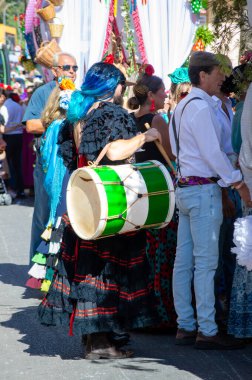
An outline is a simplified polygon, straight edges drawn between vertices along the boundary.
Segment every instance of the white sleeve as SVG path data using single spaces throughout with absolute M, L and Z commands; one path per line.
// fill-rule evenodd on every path
M 9 119 L 7 107 L 3 105 L 0 110 L 0 112 L 4 119 L 5 123 L 5 126 L 8 122 L 8 118 Z
M 209 107 L 205 107 L 200 110 L 195 112 L 190 122 L 191 132 L 194 138 L 202 157 L 206 162 L 218 175 L 221 179 L 218 181 L 219 185 L 224 187 L 228 186 L 233 183 L 242 180 L 242 175 L 240 170 L 235 170 L 229 160 L 226 154 L 222 151 L 220 146 L 220 142 L 217 135 L 215 127 Z
M 172 153 L 176 158 L 177 156 L 177 151 L 175 138 L 174 133 L 172 121 L 174 117 L 174 111 L 170 120 L 169 127 L 169 134 L 170 142 Z

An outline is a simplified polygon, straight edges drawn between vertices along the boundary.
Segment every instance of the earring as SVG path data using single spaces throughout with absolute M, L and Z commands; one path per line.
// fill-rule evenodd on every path
M 155 106 L 155 102 L 153 98 L 151 101 L 150 110 L 149 108 L 150 112 L 154 112 L 156 108 Z

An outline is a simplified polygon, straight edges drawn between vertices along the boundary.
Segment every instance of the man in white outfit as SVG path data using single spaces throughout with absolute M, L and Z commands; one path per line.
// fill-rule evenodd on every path
M 241 348 L 240 343 L 231 338 L 219 336 L 215 318 L 214 276 L 218 263 L 218 246 L 220 226 L 222 222 L 222 206 L 221 187 L 234 186 L 247 203 L 251 202 L 250 195 L 247 187 L 242 180 L 242 175 L 240 171 L 233 168 L 226 154 L 221 147 L 221 127 L 216 115 L 218 104 L 211 98 L 220 88 L 226 76 L 221 71 L 219 63 L 215 55 L 207 52 L 196 52 L 191 57 L 189 65 L 189 76 L 193 87 L 189 95 L 179 103 L 174 113 L 170 129 L 170 136 L 172 151 L 177 158 L 178 178 L 178 186 L 176 190 L 176 200 L 179 211 L 179 222 L 177 247 L 173 278 L 173 290 L 175 307 L 178 317 L 178 330 L 176 338 L 176 344 L 195 344 L 195 348 L 202 349 L 226 349 Z M 195 318 L 192 303 L 191 285 L 193 278 L 196 303 L 197 318 Z

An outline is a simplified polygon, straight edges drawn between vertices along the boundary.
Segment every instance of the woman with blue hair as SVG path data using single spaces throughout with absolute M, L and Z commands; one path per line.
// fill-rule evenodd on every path
M 146 236 L 144 231 L 133 232 L 129 234 L 117 235 L 96 240 L 82 240 L 76 236 L 70 224 L 68 217 L 63 215 L 64 227 L 63 238 L 53 281 L 49 291 L 40 305 L 39 314 L 41 322 L 48 325 L 70 325 L 70 336 L 74 332 L 80 334 L 86 343 L 85 359 L 97 359 L 104 358 L 111 359 L 132 357 L 132 352 L 119 350 L 111 341 L 111 332 L 153 325 L 154 319 L 152 305 L 152 289 L 149 289 L 146 274 L 148 270 L 145 253 Z M 107 151 L 100 163 L 117 165 L 126 163 L 134 162 L 134 154 L 144 143 L 156 140 L 162 140 L 157 130 L 151 129 L 144 133 L 138 133 L 134 120 L 128 112 L 121 107 L 123 91 L 125 87 L 125 77 L 116 67 L 108 63 L 100 62 L 93 65 L 88 71 L 80 91 L 75 91 L 72 96 L 67 115 L 67 120 L 59 134 L 59 149 L 65 164 L 71 170 L 76 169 L 75 160 L 77 148 L 78 163 L 79 167 L 90 161 L 95 161 L 106 145 Z

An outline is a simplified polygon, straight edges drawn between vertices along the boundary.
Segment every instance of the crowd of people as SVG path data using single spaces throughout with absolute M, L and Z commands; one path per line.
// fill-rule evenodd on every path
M 35 158 L 35 154 L 33 148 L 33 136 L 28 134 L 22 123 L 23 115 L 33 91 L 43 83 L 41 76 L 36 69 L 27 74 L 21 65 L 16 64 L 11 71 L 11 85 L 6 85 L 0 82 L 0 134 L 2 143 L 5 147 L 5 158 L 2 163 L 1 175 L 6 184 L 7 190 L 13 200 L 23 198 L 27 195 L 33 195 L 33 170 Z M 24 190 L 27 190 L 26 195 Z
M 180 345 L 192 345 L 198 349 L 243 349 L 248 338 L 252 338 L 252 303 L 250 246 L 248 240 L 250 224 L 249 214 L 252 207 L 251 164 L 251 142 L 250 114 L 245 112 L 246 94 L 249 83 L 245 87 L 247 62 L 233 69 L 230 59 L 206 52 L 196 52 L 191 55 L 188 68 L 179 68 L 169 75 L 172 82 L 169 91 L 150 65 L 143 69 L 129 92 L 127 78 L 113 63 L 104 61 L 95 63 L 87 72 L 79 91 L 74 84 L 78 70 L 75 58 L 64 52 L 55 55 L 52 70 L 54 80 L 41 86 L 34 91 L 25 110 L 13 98 L 13 93 L 2 92 L 3 104 L 1 109 L 3 138 L 1 148 L 6 149 L 8 162 L 16 182 L 13 187 L 20 196 L 24 188 L 20 175 L 20 168 L 14 165 L 13 150 L 20 158 L 22 143 L 19 137 L 25 125 L 27 136 L 34 135 L 36 162 L 34 173 L 34 189 L 35 197 L 31 236 L 30 255 L 31 266 L 27 286 L 40 289 L 46 293 L 38 309 L 41 324 L 68 327 L 70 335 L 79 334 L 85 349 L 85 359 L 111 359 L 132 357 L 133 351 L 120 349 L 130 340 L 129 332 L 134 329 L 149 331 L 176 331 L 175 344 Z M 169 224 L 163 228 L 137 226 L 129 232 L 118 234 L 116 229 L 105 237 L 87 240 L 79 237 L 68 213 L 66 201 L 69 179 L 76 170 L 88 166 L 94 171 L 100 165 L 116 167 L 127 164 L 136 169 L 139 164 L 148 161 L 161 163 L 174 183 L 176 206 L 174 214 Z M 80 197 L 77 212 L 91 224 L 95 211 L 82 206 Z M 244 264 L 238 257 L 246 248 L 248 257 Z M 115 181 L 115 177 L 107 177 L 105 172 L 104 181 Z M 157 178 L 153 176 L 150 180 L 150 189 Z M 118 215 L 118 224 L 124 218 Z M 165 154 L 157 147 L 161 144 Z M 14 118 L 9 117 L 13 108 Z

